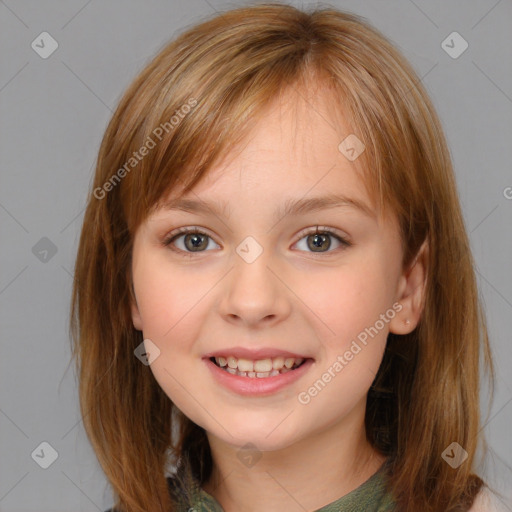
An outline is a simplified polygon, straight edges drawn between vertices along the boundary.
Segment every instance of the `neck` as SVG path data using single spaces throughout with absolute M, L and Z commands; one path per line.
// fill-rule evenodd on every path
M 208 434 L 213 461 L 212 475 L 203 486 L 204 490 L 215 498 L 226 512 L 264 512 L 282 510 L 302 512 L 306 510 L 316 510 L 336 500 L 352 491 L 377 472 L 386 459 L 370 446 L 365 436 L 364 413 L 355 424 L 342 422 L 279 450 L 262 452 L 260 458 L 252 465 L 244 465 L 238 457 L 240 449 Z

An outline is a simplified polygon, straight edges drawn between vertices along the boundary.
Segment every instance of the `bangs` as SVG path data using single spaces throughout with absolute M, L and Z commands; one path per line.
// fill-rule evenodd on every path
M 349 66 L 350 59 L 334 61 L 324 54 L 326 50 L 316 46 L 313 36 L 298 25 L 296 38 L 291 38 L 289 25 L 279 36 L 284 40 L 278 48 L 270 35 L 265 47 L 265 35 L 257 32 L 250 38 L 245 31 L 241 35 L 225 33 L 211 35 L 202 42 L 204 51 L 197 47 L 192 55 L 182 55 L 180 39 L 170 44 L 147 68 L 126 94 L 118 109 L 118 138 L 126 137 L 124 151 L 118 155 L 117 168 L 127 168 L 120 187 L 122 207 L 128 229 L 132 236 L 140 224 L 153 211 L 157 209 L 169 194 L 186 194 L 222 159 L 233 156 L 272 102 L 279 100 L 290 90 L 300 95 L 317 88 L 333 106 L 329 112 L 333 126 L 339 134 L 341 142 L 350 135 L 355 135 L 364 145 L 364 151 L 352 164 L 360 175 L 374 208 L 379 210 L 391 201 L 391 190 L 383 190 L 382 141 L 374 126 L 384 126 L 385 119 L 374 114 L 381 99 L 375 97 L 374 89 L 378 84 L 365 80 L 370 74 L 362 68 L 356 74 Z M 244 40 L 233 43 L 233 38 L 244 36 Z M 364 60 L 362 53 L 357 58 Z

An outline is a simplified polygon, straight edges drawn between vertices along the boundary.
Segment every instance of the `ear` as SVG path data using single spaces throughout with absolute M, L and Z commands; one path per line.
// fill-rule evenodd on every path
M 403 273 L 400 278 L 397 290 L 397 300 L 402 306 L 402 310 L 390 321 L 390 332 L 401 335 L 410 333 L 414 330 L 419 322 L 423 308 L 423 304 L 426 288 L 426 282 L 428 267 L 428 257 L 429 251 L 428 240 L 425 240 L 419 250 L 416 257 L 412 263 Z
M 141 331 L 143 330 L 143 327 L 142 320 L 136 300 L 134 290 L 132 285 L 131 304 L 131 311 L 132 321 L 135 329 Z

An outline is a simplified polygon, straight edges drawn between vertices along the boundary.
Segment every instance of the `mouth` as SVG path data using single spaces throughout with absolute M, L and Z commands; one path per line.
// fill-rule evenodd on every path
M 313 358 L 291 357 L 285 357 L 281 356 L 257 360 L 244 359 L 232 356 L 220 357 L 210 357 L 209 360 L 219 368 L 229 374 L 250 379 L 261 379 L 273 377 L 297 370 L 309 361 L 313 361 Z
M 315 359 L 285 352 L 273 353 L 266 348 L 264 353 L 258 354 L 260 359 L 237 358 L 233 354 L 225 355 L 221 352 L 206 355 L 203 359 L 215 382 L 234 393 L 247 397 L 261 397 L 270 396 L 292 385 L 305 376 L 315 366 Z M 247 357 L 247 351 L 239 350 L 237 355 Z

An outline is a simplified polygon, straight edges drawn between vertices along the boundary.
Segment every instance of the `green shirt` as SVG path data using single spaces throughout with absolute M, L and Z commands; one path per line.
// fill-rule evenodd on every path
M 391 512 L 395 510 L 394 502 L 385 487 L 386 463 L 376 473 L 354 490 L 333 502 L 318 509 L 314 512 Z M 179 488 L 174 478 L 168 477 L 170 491 L 178 503 L 177 512 L 187 512 L 191 509 L 195 512 L 225 512 L 215 498 L 202 489 L 198 482 L 188 472 L 184 477 L 184 484 Z

